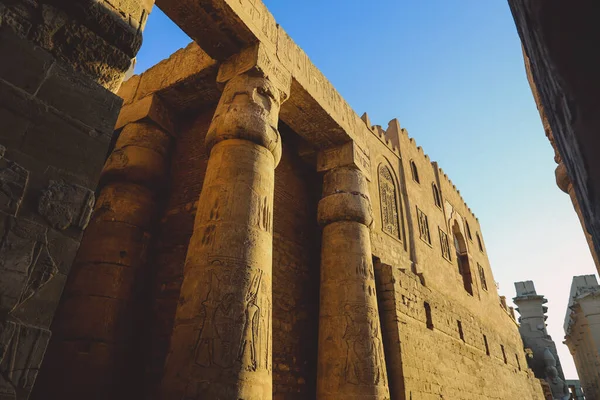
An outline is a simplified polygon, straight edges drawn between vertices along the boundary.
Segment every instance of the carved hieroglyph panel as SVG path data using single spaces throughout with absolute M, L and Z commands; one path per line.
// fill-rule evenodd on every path
M 240 266 L 235 260 L 221 257 L 212 257 L 210 261 L 210 281 L 205 288 L 199 314 L 203 321 L 195 348 L 195 363 L 201 367 L 227 369 L 239 366 L 248 371 L 272 371 L 270 334 L 271 308 L 268 292 L 271 288 L 270 279 L 259 269 L 248 270 L 245 266 Z
M 32 390 L 38 371 L 41 365 L 46 348 L 51 335 L 49 331 L 42 329 L 21 325 L 13 322 L 6 321 L 0 323 L 0 398 L 4 400 L 16 400 L 27 397 L 28 393 Z
M 346 382 L 353 385 L 368 385 L 383 386 L 387 385 L 384 356 L 378 320 L 378 312 L 373 308 L 364 304 L 346 304 L 344 308 L 344 314 L 346 318 L 346 323 L 343 338 L 346 343 L 347 350 L 345 360 L 344 374 Z M 357 316 L 368 316 L 366 321 L 356 321 L 353 319 Z M 364 362 L 372 358 L 373 362 Z
M 0 214 L 0 275 L 0 311 L 8 313 L 24 302 L 49 281 L 58 271 L 57 267 L 48 250 L 46 235 L 46 228 L 30 221 Z
M 400 229 L 398 213 L 398 204 L 397 193 L 393 178 L 390 169 L 384 165 L 379 166 L 379 178 L 380 200 L 382 220 L 382 229 L 387 233 L 399 239 L 400 239 Z

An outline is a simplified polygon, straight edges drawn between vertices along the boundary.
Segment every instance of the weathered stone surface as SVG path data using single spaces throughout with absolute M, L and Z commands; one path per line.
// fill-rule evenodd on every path
M 29 172 L 16 163 L 4 158 L 0 158 L 0 211 L 16 216 L 26 191 L 29 174 Z
M 26 399 L 31 391 L 41 364 L 47 344 L 50 338 L 50 332 L 47 330 L 31 327 L 3 320 L 0 324 L 0 398 L 8 400 Z
M 0 213 L 0 226 L 1 238 L 0 247 L 0 267 L 2 278 L 0 282 L 0 309 L 4 313 L 8 313 L 16 306 L 21 303 L 47 282 L 56 272 L 55 267 L 45 248 L 46 238 L 46 228 L 33 222 L 8 216 Z
M 548 123 L 544 123 L 547 132 L 551 133 L 553 145 L 565 166 L 572 183 L 585 228 L 591 235 L 596 260 L 600 250 L 600 202 L 598 196 L 600 192 L 600 160 L 596 155 L 600 144 L 596 133 L 600 128 L 598 113 L 600 103 L 596 94 L 600 88 L 600 58 L 596 52 L 588 50 L 597 46 L 600 29 L 595 21 L 598 14 L 597 5 L 592 1 L 584 1 L 574 5 L 562 2 L 538 2 L 530 0 L 508 0 L 527 59 L 536 101 Z M 561 25 L 560 36 L 555 29 L 557 24 Z M 596 264 L 600 271 L 600 263 Z
M 127 105 L 122 108 L 115 126 L 115 129 L 119 129 L 128 124 L 147 119 L 152 121 L 158 125 L 167 132 L 173 136 L 176 131 L 174 123 L 171 119 L 171 114 L 168 109 L 163 103 L 158 96 L 153 95 L 151 96 L 147 96 L 131 104 Z
M 94 205 L 94 193 L 89 189 L 76 185 L 64 182 L 50 181 L 48 188 L 41 194 L 38 209 L 39 213 L 55 228 L 64 230 L 72 226 L 77 228 L 84 229 L 88 224 Z
M 279 92 L 265 79 L 241 75 L 232 79 L 227 85 L 206 137 L 206 147 L 212 148 L 186 261 L 185 273 L 171 339 L 170 355 L 167 360 L 161 393 L 163 399 L 184 396 L 193 399 L 208 397 L 231 399 L 272 399 L 272 252 L 274 169 L 281 156 L 281 141 L 276 122 L 279 108 Z
M 12 62 L 5 62 L 0 65 L 0 78 L 33 95 L 45 79 L 48 71 L 55 61 L 47 52 L 38 47 L 28 45 L 27 41 L 15 35 L 10 34 L 7 30 L 0 30 L 0 54 L 10 55 Z M 20 68 L 14 68 L 16 64 Z
M 368 227 L 372 221 L 366 180 L 360 170 L 341 166 L 326 173 L 323 188 L 323 198 L 319 203 L 319 222 L 324 226 L 322 244 L 319 333 L 319 353 L 317 375 L 317 398 L 322 399 L 333 399 L 341 397 L 372 399 L 389 399 L 388 381 L 378 309 Z
M 115 116 L 120 108 L 120 98 L 109 92 L 100 85 L 74 73 L 74 71 L 55 65 L 49 72 L 36 95 L 38 99 L 51 106 L 63 113 L 73 115 L 84 124 L 104 134 L 112 134 L 116 120 Z
M 566 311 L 564 328 L 565 332 L 565 342 L 573 356 L 575 364 L 586 398 L 597 398 L 600 394 L 600 376 L 598 372 L 598 365 L 600 361 L 600 287 L 594 275 L 574 276 L 569 296 L 569 303 Z

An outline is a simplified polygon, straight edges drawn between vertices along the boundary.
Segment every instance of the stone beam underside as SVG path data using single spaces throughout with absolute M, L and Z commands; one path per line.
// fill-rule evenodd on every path
M 369 132 L 364 123 L 325 77 L 312 63 L 305 53 L 287 34 L 277 23 L 261 0 L 159 0 L 155 3 L 212 58 L 223 61 L 258 43 L 274 61 L 280 64 L 292 77 L 291 92 L 288 100 L 282 104 L 280 116 L 283 121 L 317 148 L 322 149 L 354 140 L 366 153 L 365 139 Z

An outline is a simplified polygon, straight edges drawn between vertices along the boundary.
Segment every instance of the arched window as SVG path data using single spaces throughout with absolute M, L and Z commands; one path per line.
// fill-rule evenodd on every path
M 383 231 L 401 240 L 400 224 L 398 214 L 398 198 L 392 174 L 389 168 L 382 164 L 379 168 L 378 172 L 379 176 L 379 181 L 380 199 L 382 218 L 382 227 Z
M 464 223 L 465 221 L 466 232 L 468 239 L 472 241 L 472 237 L 469 225 L 467 221 L 466 222 L 466 218 L 465 220 Z
M 437 207 L 442 208 L 442 203 L 440 191 L 435 183 L 433 183 L 432 186 L 433 195 L 435 204 Z
M 420 183 L 417 167 L 415 163 L 411 159 L 410 164 L 412 175 L 412 177 L 415 182 Z
M 478 245 L 480 251 L 482 252 L 484 251 L 480 237 L 478 232 L 476 232 L 476 236 Z
M 454 222 L 453 230 L 454 244 L 459 273 L 462 277 L 465 290 L 471 295 L 473 296 L 472 277 L 467 250 L 466 243 L 464 238 L 461 232 L 457 221 Z

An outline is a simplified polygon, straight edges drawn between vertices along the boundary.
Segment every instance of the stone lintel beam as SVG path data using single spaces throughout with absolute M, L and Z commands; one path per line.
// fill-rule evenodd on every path
M 205 106 L 218 103 L 221 92 L 216 81 L 219 64 L 204 51 L 193 41 L 188 46 L 173 53 L 168 59 L 163 60 L 140 75 L 135 75 L 123 83 L 118 93 L 123 100 L 123 106 L 127 106 L 150 95 L 158 94 L 165 104 L 173 111 L 177 113 L 183 113 L 200 109 Z
M 213 58 L 220 61 L 224 61 L 257 43 L 261 44 L 271 59 L 276 59 L 292 76 L 290 99 L 281 105 L 280 118 L 297 133 L 320 149 L 342 144 L 350 140 L 364 143 L 370 132 L 361 119 L 351 108 L 322 73 L 315 67 L 306 54 L 287 34 L 277 23 L 261 0 L 157 0 L 157 5 Z
M 115 130 L 119 130 L 128 124 L 145 120 L 151 121 L 160 127 L 172 136 L 175 136 L 176 132 L 175 123 L 171 117 L 171 113 L 167 107 L 157 95 L 153 94 L 145 97 L 137 102 L 127 105 L 122 108 L 115 126 Z
M 371 166 L 368 148 L 361 148 L 357 142 L 351 141 L 339 146 L 320 151 L 317 155 L 317 172 L 323 172 L 340 167 L 352 167 L 361 171 L 367 180 L 371 181 Z

